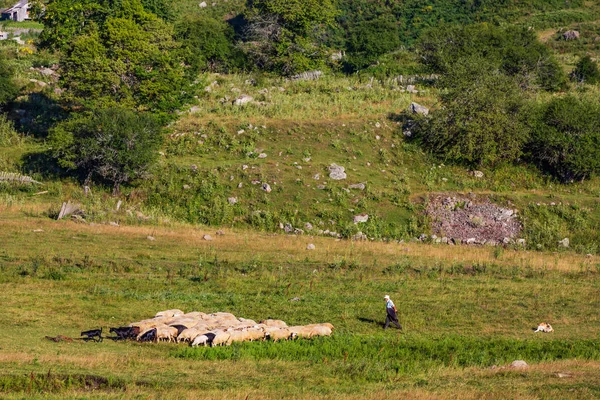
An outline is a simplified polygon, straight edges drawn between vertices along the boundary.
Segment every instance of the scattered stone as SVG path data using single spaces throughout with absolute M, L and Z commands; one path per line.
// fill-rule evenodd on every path
M 352 189 L 365 190 L 366 186 L 365 183 L 360 183 L 356 184 L 353 184 L 349 185 L 349 189 Z
M 191 171 L 196 172 L 198 171 L 198 166 L 193 164 L 191 165 L 190 166 Z
M 147 240 L 151 241 L 155 241 L 156 240 L 155 237 L 149 235 L 148 237 L 147 235 Z
M 351 237 L 352 240 L 357 241 L 363 241 L 368 240 L 368 237 L 360 231 Z
M 258 156 L 259 159 L 262 159 L 267 158 L 267 154 L 265 153 L 260 153 Z
M 302 300 L 298 297 L 293 297 L 295 298 L 290 299 L 290 301 L 295 302 Z M 314 271 L 313 272 L 314 274 Z
M 292 80 L 316 80 L 320 78 L 323 74 L 322 71 L 316 70 L 314 71 L 309 71 L 298 74 L 291 77 Z
M 309 222 L 307 222 L 306 224 L 305 222 L 304 228 L 308 231 L 312 230 L 313 229 L 313 225 Z
M 376 122 L 375 125 L 376 128 L 381 128 L 381 123 L 380 122 Z
M 184 186 L 183 184 L 183 189 L 186 190 L 192 189 L 191 188 L 191 186 L 186 184 Z
M 267 183 L 263 183 L 262 186 L 262 190 L 263 190 L 268 193 L 270 193 L 272 190 L 269 184 Z
M 225 235 L 225 232 L 222 230 L 218 230 L 217 232 L 216 230 L 216 235 L 221 236 Z
M 363 223 L 367 222 L 369 218 L 369 215 L 364 213 L 362 214 L 360 214 L 353 217 L 354 224 Z
M 413 102 L 410 106 L 410 110 L 413 114 L 417 114 L 426 116 L 429 114 L 429 110 L 428 108 L 417 103 Z
M 47 83 L 45 82 L 34 79 L 30 79 L 29 81 L 37 85 L 42 88 L 47 86 Z
M 249 168 L 249 166 L 247 165 L 242 165 L 242 170 L 245 170 Z
M 235 197 L 232 197 L 228 198 L 228 203 L 231 205 L 235 205 L 238 201 L 239 200 Z
M 564 248 L 568 248 L 570 244 L 570 242 L 569 238 L 565 238 L 558 242 L 559 246 L 563 247 Z
M 418 239 L 419 241 L 423 242 L 427 240 L 428 238 L 428 236 L 427 235 L 423 233 L 423 234 L 420 235 Z
M 305 232 L 301 229 L 297 228 L 294 229 L 294 234 L 299 235 L 303 235 L 304 233 Z
M 238 136 L 240 134 L 242 134 L 246 131 L 243 129 L 241 129 L 237 131 Z
M 118 227 L 119 225 L 119 223 L 112 221 L 111 222 L 110 220 L 109 225 L 112 226 Z
M 38 70 L 41 75 L 46 76 L 51 76 L 56 74 L 57 73 L 53 70 L 49 68 L 42 68 Z
M 329 177 L 334 180 L 342 180 L 346 179 L 347 176 L 345 172 L 345 168 L 334 163 L 335 164 L 332 164 L 328 167 L 330 172 Z
M 233 105 L 238 106 L 242 106 L 247 104 L 253 101 L 253 97 L 252 97 L 248 95 L 240 95 L 235 101 L 234 99 Z
M 317 189 L 322 190 L 323 190 L 327 187 L 324 185 L 317 185 Z
M 207 3 L 205 2 L 201 2 L 200 4 L 199 2 L 199 7 L 201 8 L 205 8 L 207 7 Z
M 571 40 L 577 40 L 580 38 L 580 34 L 578 31 L 572 30 L 570 30 L 563 33 L 563 39 L 568 41 Z
M 415 87 L 415 85 L 407 85 L 406 90 L 409 93 L 414 94 L 418 93 L 418 92 Z
M 590 253 L 588 253 L 587 255 L 586 253 L 586 258 L 591 258 L 594 256 Z
M 566 373 L 560 373 L 560 372 L 556 374 L 558 376 L 556 377 L 563 378 L 569 378 L 573 376 L 572 374 Z
M 511 368 L 519 369 L 523 369 L 528 368 L 528 364 L 523 360 L 514 360 L 510 365 Z
M 477 242 L 478 241 L 474 238 L 468 238 L 465 243 L 468 245 L 476 244 Z
M 482 178 L 484 177 L 484 173 L 480 171 L 474 170 L 476 171 L 472 171 L 471 173 L 474 177 L 478 178 Z
M 32 231 L 35 233 L 45 232 L 43 230 L 43 229 L 36 229 Z
M 308 244 L 306 249 L 309 250 L 315 250 L 315 248 L 316 248 L 314 244 L 310 243 L 312 244 Z
M 294 228 L 293 227 L 290 223 L 285 223 L 287 224 L 284 224 L 283 228 L 286 233 L 290 233 L 293 232 Z
M 525 247 L 526 245 L 526 240 L 521 238 L 522 239 L 517 239 L 516 243 L 518 243 L 516 244 L 522 247 Z
M 320 178 L 320 174 L 318 173 L 314 175 L 313 178 L 315 180 L 319 180 Z
M 207 234 L 203 235 L 203 240 L 208 241 L 212 241 L 213 239 L 211 235 Z

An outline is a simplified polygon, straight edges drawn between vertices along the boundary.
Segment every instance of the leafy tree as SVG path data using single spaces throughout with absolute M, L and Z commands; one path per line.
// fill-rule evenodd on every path
M 480 58 L 464 60 L 457 65 L 451 74 L 446 77 L 448 90 L 441 96 L 441 107 L 431 113 L 430 117 L 418 122 L 416 132 L 424 147 L 434 154 L 444 159 L 472 166 L 486 165 L 491 166 L 506 162 L 516 161 L 521 155 L 529 136 L 527 127 L 523 120 L 523 112 L 525 105 L 522 92 L 514 79 L 503 74 Z
M 594 62 L 588 54 L 580 59 L 572 73 L 571 77 L 574 81 L 582 83 L 585 82 L 591 84 L 595 84 L 600 81 L 600 71 L 596 62 Z
M 476 56 L 484 59 L 498 68 L 505 73 L 518 79 L 523 87 L 539 86 L 547 90 L 557 90 L 563 88 L 566 82 L 566 76 L 548 48 L 538 41 L 534 31 L 516 27 L 502 28 L 486 24 L 478 24 L 466 26 L 443 26 L 426 32 L 419 40 L 417 48 L 423 63 L 434 72 L 441 73 L 446 73 L 452 70 L 456 62 L 464 58 Z
M 179 107 L 184 99 L 186 81 L 183 67 L 177 53 L 178 43 L 174 40 L 172 27 L 153 14 L 145 12 L 138 1 L 131 0 L 130 8 L 122 9 L 117 16 L 108 17 L 99 25 L 91 24 L 86 31 L 74 37 L 61 60 L 61 83 L 66 88 L 72 101 L 93 107 L 99 104 L 105 106 L 120 104 L 125 106 L 164 112 L 169 112 Z
M 332 25 L 337 11 L 334 2 L 330 0 L 249 0 L 247 16 L 248 23 L 245 32 L 246 42 L 243 47 L 251 60 L 260 68 L 279 72 L 288 75 L 322 66 L 327 53 L 323 37 L 327 27 Z
M 190 66 L 188 73 L 194 76 L 200 71 L 226 69 L 240 63 L 238 51 L 233 44 L 234 40 L 234 31 L 227 23 L 205 16 L 187 18 L 175 25 L 175 37 L 181 44 L 181 53 L 186 62 Z
M 393 19 L 388 16 L 381 16 L 373 20 L 361 22 L 355 25 L 349 33 L 346 46 L 346 56 L 345 63 L 346 69 L 350 72 L 358 70 L 368 66 L 376 61 L 380 56 L 398 48 L 401 44 L 400 39 L 400 33 L 398 25 Z
M 175 14 L 173 11 L 173 3 L 169 1 L 165 0 L 141 0 L 143 6 L 145 10 L 152 13 L 156 15 L 164 20 L 172 22 L 175 18 Z
M 77 169 L 89 182 L 93 177 L 98 177 L 112 184 L 114 195 L 119 193 L 121 185 L 143 176 L 156 159 L 162 140 L 160 132 L 160 126 L 154 117 L 146 113 L 139 113 L 121 107 L 117 108 L 100 109 L 84 115 L 77 115 L 53 128 L 49 137 L 54 154 L 62 168 Z
M 0 109 L 15 98 L 18 93 L 18 89 L 14 81 L 14 69 L 0 56 Z
M 600 105 L 596 100 L 578 98 L 571 95 L 553 100 L 542 107 L 540 115 L 533 127 L 532 141 L 529 147 L 529 157 L 544 169 L 566 182 L 588 178 L 591 174 L 600 172 L 600 132 L 598 128 L 600 124 Z

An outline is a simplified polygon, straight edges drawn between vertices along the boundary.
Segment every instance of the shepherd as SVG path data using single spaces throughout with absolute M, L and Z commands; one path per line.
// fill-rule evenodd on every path
M 386 302 L 386 313 L 387 313 L 385 322 L 384 329 L 387 329 L 390 324 L 390 322 L 394 324 L 398 329 L 402 330 L 402 326 L 399 324 L 397 316 L 397 310 L 395 305 L 392 300 L 391 300 L 389 295 L 385 295 L 384 298 Z

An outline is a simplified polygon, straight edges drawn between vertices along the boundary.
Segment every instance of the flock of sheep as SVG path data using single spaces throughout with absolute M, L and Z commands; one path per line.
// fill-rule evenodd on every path
M 128 327 L 118 328 L 111 328 L 111 333 L 116 333 L 119 339 L 134 338 L 139 341 L 151 341 L 188 342 L 192 346 L 207 346 L 230 345 L 235 342 L 266 340 L 278 341 L 299 338 L 310 338 L 318 336 L 330 336 L 334 328 L 330 323 L 313 324 L 304 326 L 288 326 L 284 321 L 270 319 L 257 322 L 249 319 L 239 318 L 230 313 L 220 312 L 209 314 L 198 312 L 185 313 L 180 310 L 175 309 L 158 312 L 154 318 L 132 323 Z

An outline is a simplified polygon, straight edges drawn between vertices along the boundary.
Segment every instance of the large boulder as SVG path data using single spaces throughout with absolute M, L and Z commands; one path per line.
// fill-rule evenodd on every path
M 414 114 L 425 115 L 425 116 L 429 114 L 429 109 L 417 103 L 413 102 L 410 106 L 410 111 Z
M 343 180 L 347 178 L 347 176 L 345 172 L 345 168 L 334 163 L 335 164 L 331 164 L 328 168 L 330 172 L 329 177 L 334 180 Z
M 233 105 L 238 106 L 242 106 L 247 104 L 253 101 L 253 97 L 252 97 L 248 95 L 240 95 L 235 101 L 234 99 Z

